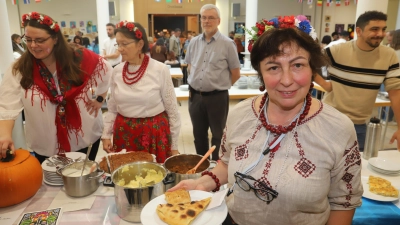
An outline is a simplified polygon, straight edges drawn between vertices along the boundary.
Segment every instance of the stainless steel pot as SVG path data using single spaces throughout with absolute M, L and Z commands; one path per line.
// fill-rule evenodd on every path
M 72 174 L 67 174 L 68 170 L 75 171 L 81 170 L 84 162 L 79 160 L 78 162 L 74 162 L 69 164 L 62 168 L 57 169 L 57 174 L 62 176 L 63 181 L 66 194 L 73 197 L 81 197 L 89 195 L 96 191 L 98 188 L 100 183 L 99 182 L 100 177 L 104 174 L 104 170 L 99 170 L 97 162 L 91 161 L 87 161 L 86 165 L 85 167 L 89 169 L 95 164 L 96 168 L 93 172 L 89 173 L 86 171 L 83 176 L 77 176 L 76 173 Z
M 150 162 L 134 162 L 129 164 L 124 165 L 115 170 L 112 175 L 112 180 L 114 184 L 114 189 L 117 212 L 121 219 L 131 222 L 140 222 L 140 216 L 142 209 L 148 202 L 157 197 L 165 193 L 165 185 L 170 181 L 166 181 L 167 172 L 165 168 L 161 165 L 156 163 Z M 146 172 L 143 171 L 143 169 L 153 169 L 157 172 L 161 171 L 163 175 L 163 180 L 157 183 L 152 183 L 145 187 L 133 188 L 123 187 L 118 184 L 121 179 L 124 179 L 124 183 L 128 183 L 132 180 L 135 179 L 136 175 L 146 176 Z
M 176 172 L 172 169 L 177 165 L 183 166 L 181 165 L 183 165 L 189 169 L 193 168 L 200 161 L 202 157 L 201 155 L 193 154 L 178 154 L 180 155 L 175 155 L 168 158 L 166 160 L 164 163 L 164 167 L 168 170 L 169 174 L 170 175 L 167 175 L 172 177 L 168 180 L 172 180 L 171 184 L 166 184 L 166 190 L 170 189 L 171 188 L 180 182 L 180 181 L 190 179 L 196 179 L 200 177 L 203 171 L 211 169 L 216 162 L 208 159 L 203 162 L 197 169 L 195 174 L 191 174 L 179 173 Z

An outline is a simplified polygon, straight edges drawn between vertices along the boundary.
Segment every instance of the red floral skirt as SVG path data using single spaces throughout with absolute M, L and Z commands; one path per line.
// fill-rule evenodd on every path
M 153 117 L 143 118 L 127 118 L 119 114 L 117 116 L 114 124 L 113 141 L 113 150 L 118 152 L 125 148 L 128 151 L 145 151 L 155 155 L 158 163 L 163 163 L 166 159 L 172 155 L 171 150 L 171 136 L 169 123 L 167 114 L 165 111 Z

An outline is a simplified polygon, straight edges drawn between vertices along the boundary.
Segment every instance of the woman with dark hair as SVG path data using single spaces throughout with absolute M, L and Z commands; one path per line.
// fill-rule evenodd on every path
M 164 44 L 164 39 L 159 39 L 155 42 L 157 43 L 152 47 L 150 52 L 151 56 L 153 59 L 163 63 L 166 61 L 167 50 Z
M 93 50 L 96 54 L 100 54 L 99 49 L 99 45 L 98 36 L 96 36 L 94 40 Z
M 6 71 L 3 81 L 0 87 L 0 158 L 5 157 L 7 149 L 15 150 L 11 134 L 15 120 L 20 112 L 24 109 L 26 120 L 25 128 L 28 148 L 34 151 L 39 161 L 43 162 L 47 157 L 57 154 L 63 155 L 67 152 L 77 151 L 86 153 L 89 145 L 93 143 L 92 151 L 88 159 L 95 160 L 100 141 L 100 137 L 103 129 L 102 114 L 100 108 L 108 90 L 112 67 L 102 58 L 92 52 L 82 48 L 75 49 L 68 44 L 62 34 L 59 25 L 51 17 L 35 12 L 22 15 L 22 21 L 25 31 L 25 40 L 27 44 L 28 51 Z M 92 99 L 92 92 L 95 88 L 96 99 Z
M 111 94 L 108 102 L 108 112 L 105 118 L 105 128 L 102 136 L 103 146 L 104 150 L 108 152 L 118 152 L 125 148 L 128 151 L 145 151 L 155 155 L 157 162 L 162 163 L 170 156 L 178 153 L 178 140 L 180 128 L 180 117 L 177 107 L 177 103 L 170 73 L 168 67 L 164 64 L 150 58 L 146 53 L 148 46 L 147 36 L 143 27 L 139 23 L 133 22 L 122 21 L 117 24 L 116 35 L 117 48 L 125 60 L 125 63 L 118 64 L 114 69 L 111 82 Z
M 83 46 L 83 44 L 82 37 L 80 36 L 75 36 L 73 40 L 73 44 L 74 42 L 75 44 Z
M 353 124 L 349 118 L 330 106 L 311 97 L 313 75 L 319 68 L 327 63 L 318 43 L 309 35 L 314 29 L 304 21 L 293 22 L 299 18 L 285 17 L 281 20 L 270 20 L 268 29 L 256 40 L 251 53 L 251 65 L 257 72 L 262 85 L 267 91 L 264 95 L 245 100 L 237 104 L 229 114 L 220 150 L 221 161 L 213 170 L 204 172 L 202 177 L 196 180 L 184 180 L 169 191 L 181 188 L 189 190 L 193 189 L 209 191 L 217 191 L 220 186 L 227 183 L 229 189 L 226 200 L 230 217 L 224 224 L 256 225 L 263 224 L 351 224 L 355 208 L 361 205 L 361 196 L 363 192 L 361 181 L 361 160 Z M 299 28 L 294 24 L 300 24 Z
M 21 36 L 17 34 L 13 34 L 11 37 L 12 42 L 12 46 L 14 54 L 14 59 L 16 59 L 20 57 L 25 51 L 25 49 L 21 41 Z

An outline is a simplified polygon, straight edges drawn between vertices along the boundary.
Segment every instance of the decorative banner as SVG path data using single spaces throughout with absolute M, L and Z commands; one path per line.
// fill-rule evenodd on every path
M 331 6 L 332 2 L 332 0 L 327 0 L 327 4 L 326 4 L 328 7 Z
M 18 0 L 11 0 L 12 4 L 14 5 L 18 4 Z
M 350 0 L 345 0 L 345 6 L 349 6 L 350 2 Z
M 24 0 L 24 4 L 30 4 L 30 0 Z
M 166 3 L 171 3 L 173 1 L 171 0 L 166 0 Z
M 317 0 L 317 6 L 322 6 L 323 3 L 322 2 L 324 1 L 320 0 Z
M 336 0 L 336 6 L 340 6 L 341 4 L 341 0 Z
M 154 0 L 157 2 L 161 2 L 161 0 Z
M 36 4 L 37 3 L 41 2 L 41 0 L 35 0 Z
M 188 0 L 188 3 L 192 3 L 192 0 Z
M 354 0 L 354 4 L 358 4 L 358 0 Z
M 307 0 L 307 4 L 312 4 L 313 2 L 313 0 Z
M 182 0 L 177 0 L 177 3 L 180 4 L 182 3 Z
M 302 3 L 302 0 L 298 0 L 298 3 Z

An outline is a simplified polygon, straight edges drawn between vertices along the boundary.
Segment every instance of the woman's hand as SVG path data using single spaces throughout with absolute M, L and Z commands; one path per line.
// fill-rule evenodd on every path
M 11 136 L 7 136 L 3 137 L 0 137 L 0 159 L 5 158 L 6 158 L 6 154 L 7 150 L 12 150 L 10 151 L 14 152 L 14 144 Z
M 179 189 L 192 190 L 198 190 L 207 191 L 205 187 L 200 183 L 199 184 L 198 180 L 190 179 L 186 180 L 184 180 L 180 182 L 175 186 L 168 190 L 166 191 L 174 191 Z
M 111 153 L 113 152 L 112 147 L 111 139 L 102 139 L 103 147 L 103 151 L 104 149 L 107 153 Z
M 96 114 L 93 116 L 97 117 L 97 115 L 102 106 L 102 103 L 99 102 L 95 99 L 93 99 L 87 102 L 89 103 L 86 104 L 86 108 L 90 115 L 91 115 L 94 113 Z

